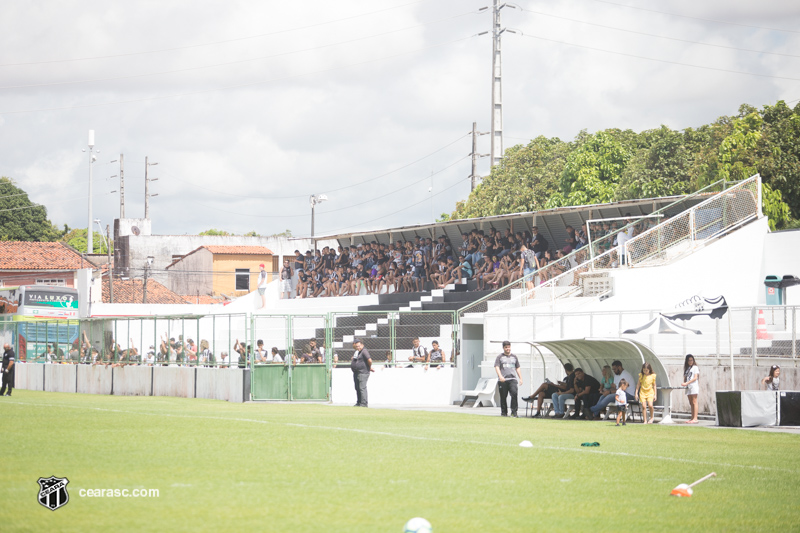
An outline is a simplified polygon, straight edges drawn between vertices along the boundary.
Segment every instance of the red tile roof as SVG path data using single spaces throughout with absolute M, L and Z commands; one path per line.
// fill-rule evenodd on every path
M 44 271 L 65 270 L 77 270 L 83 268 L 96 268 L 95 264 L 81 257 L 80 253 L 64 243 L 57 242 L 0 241 L 0 270 L 40 270 Z
M 262 246 L 204 246 L 201 248 L 205 248 L 213 254 L 226 254 L 230 255 L 234 254 L 243 255 L 273 255 L 273 252 L 267 248 Z
M 113 285 L 114 295 L 114 303 L 143 303 L 143 280 L 139 279 L 133 279 L 123 280 L 115 277 Z M 147 304 L 179 304 L 194 303 L 188 301 L 153 279 L 149 279 L 147 286 Z M 109 282 L 108 278 L 103 278 L 103 303 L 110 303 L 109 286 Z
M 199 295 L 181 295 L 181 297 L 191 304 L 221 304 L 231 301 L 221 296 Z

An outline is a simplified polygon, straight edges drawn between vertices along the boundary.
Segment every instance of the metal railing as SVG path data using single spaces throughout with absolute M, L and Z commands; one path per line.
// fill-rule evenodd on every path
M 747 363 L 755 364 L 758 358 L 797 360 L 800 350 L 798 331 L 800 316 L 800 306 L 759 306 L 729 308 L 728 313 L 719 320 L 701 315 L 679 324 L 700 332 L 700 334 L 641 334 L 629 335 L 622 332 L 643 325 L 657 316 L 662 310 L 619 311 L 615 312 L 564 312 L 531 314 L 505 313 L 486 314 L 484 325 L 485 331 L 492 331 L 492 338 L 528 338 L 540 341 L 585 338 L 621 337 L 637 341 L 649 347 L 661 358 L 682 359 L 688 353 L 701 357 L 717 357 L 725 364 L 732 355 L 738 364 Z M 496 348 L 486 339 L 485 347 L 488 354 Z
M 756 175 L 731 187 L 726 186 L 722 192 L 634 236 L 622 246 L 606 247 L 602 242 L 617 235 L 626 228 L 635 227 L 635 222 L 599 240 L 601 250 L 606 250 L 599 255 L 591 256 L 595 244 L 582 248 L 536 272 L 536 286 L 511 298 L 506 302 L 497 306 L 493 311 L 525 306 L 540 302 L 549 302 L 554 309 L 556 300 L 583 293 L 583 288 L 592 272 L 603 276 L 606 271 L 624 266 L 632 268 L 665 264 L 695 250 L 711 240 L 731 231 L 758 217 L 760 213 L 760 176 Z

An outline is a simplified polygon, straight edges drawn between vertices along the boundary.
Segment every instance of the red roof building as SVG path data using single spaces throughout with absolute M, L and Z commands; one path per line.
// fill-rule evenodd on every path
M 77 271 L 86 268 L 97 268 L 95 264 L 87 260 L 76 250 L 65 243 L 53 242 L 0 241 L 0 285 L 5 286 L 30 285 L 46 285 L 76 287 L 77 283 Z

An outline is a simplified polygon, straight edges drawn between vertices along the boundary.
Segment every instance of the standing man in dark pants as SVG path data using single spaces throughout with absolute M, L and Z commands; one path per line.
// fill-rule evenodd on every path
M 364 347 L 363 342 L 359 339 L 354 339 L 353 344 L 355 351 L 352 359 L 351 366 L 357 398 L 355 406 L 368 407 L 367 383 L 370 373 L 374 371 L 372 368 L 372 361 L 368 350 Z
M 520 371 L 520 365 L 516 356 L 511 353 L 511 343 L 505 340 L 502 344 L 504 352 L 497 357 L 494 366 L 496 372 L 499 380 L 500 392 L 501 416 L 508 416 L 507 395 L 511 393 L 511 417 L 517 417 L 518 399 L 517 400 L 518 388 L 523 382 Z
M 2 360 L 2 367 L 0 367 L 2 372 L 2 388 L 0 388 L 0 397 L 4 394 L 11 397 L 14 381 L 14 375 L 15 353 L 13 349 L 7 342 L 4 346 L 4 352 Z M 6 394 L 6 387 L 8 387 L 8 391 Z

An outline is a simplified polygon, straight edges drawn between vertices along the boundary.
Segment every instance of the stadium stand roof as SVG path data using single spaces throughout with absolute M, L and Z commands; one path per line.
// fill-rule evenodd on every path
M 441 235 L 446 235 L 453 243 L 460 241 L 462 232 L 468 232 L 475 228 L 487 231 L 492 227 L 502 231 L 510 227 L 514 232 L 529 230 L 535 225 L 548 241 L 553 249 L 562 247 L 566 236 L 566 228 L 569 224 L 576 229 L 590 219 L 623 217 L 628 213 L 633 217 L 645 215 L 662 208 L 684 197 L 683 195 L 648 199 L 628 200 L 611 203 L 563 207 L 545 210 L 447 221 L 433 224 L 421 224 L 376 230 L 320 236 L 319 239 L 335 239 L 343 246 L 375 241 L 379 243 L 410 240 L 416 236 L 429 237 L 434 240 Z M 674 212 L 667 211 L 668 217 L 706 199 L 705 195 L 700 195 L 677 207 Z

